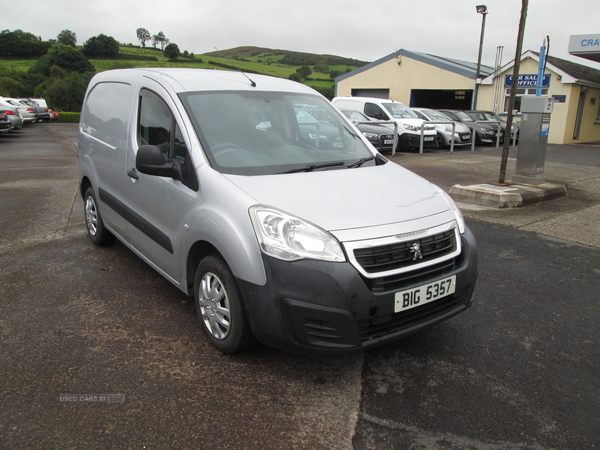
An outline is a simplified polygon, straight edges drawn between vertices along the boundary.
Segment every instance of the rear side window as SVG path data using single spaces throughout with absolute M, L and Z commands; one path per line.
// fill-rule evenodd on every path
M 132 86 L 124 83 L 108 82 L 97 84 L 88 94 L 82 114 L 82 131 L 104 142 L 115 147 L 119 147 L 126 140 L 127 132 L 127 127 L 132 97 Z

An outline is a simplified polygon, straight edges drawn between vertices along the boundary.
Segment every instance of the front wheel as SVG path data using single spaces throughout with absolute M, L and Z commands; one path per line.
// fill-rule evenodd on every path
M 207 337 L 217 349 L 226 354 L 237 353 L 254 345 L 255 340 L 251 332 L 246 313 L 238 286 L 232 272 L 222 258 L 210 254 L 201 261 L 196 272 L 194 287 L 197 311 Z
M 436 148 L 441 149 L 445 148 L 445 141 L 443 136 L 439 133 L 437 133 L 436 138 Z

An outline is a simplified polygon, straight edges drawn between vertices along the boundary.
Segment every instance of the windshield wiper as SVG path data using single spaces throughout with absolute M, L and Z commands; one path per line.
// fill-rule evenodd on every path
M 348 164 L 347 168 L 352 168 L 359 167 L 364 163 L 366 162 L 374 159 L 374 156 L 370 156 L 372 157 L 366 157 L 362 158 L 354 163 L 350 164 Z
M 288 171 L 281 172 L 278 174 L 284 174 L 300 172 L 310 172 L 316 169 L 326 168 L 331 167 L 344 165 L 344 161 L 341 161 L 337 162 L 318 164 L 311 164 L 301 168 L 296 169 L 292 169 Z

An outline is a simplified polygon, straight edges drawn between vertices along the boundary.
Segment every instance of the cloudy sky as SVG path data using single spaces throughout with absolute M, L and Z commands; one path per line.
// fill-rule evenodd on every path
M 4 28 L 24 30 L 40 36 L 45 40 L 56 37 L 61 30 L 68 29 L 76 33 L 79 44 L 101 33 L 112 36 L 121 43 L 137 43 L 136 28 L 145 27 L 152 35 L 162 31 L 169 40 L 184 50 L 197 54 L 240 46 L 256 46 L 321 54 L 331 54 L 369 61 L 374 61 L 399 49 L 403 49 L 476 62 L 481 28 L 481 15 L 476 13 L 476 5 L 484 3 L 488 6 L 482 63 L 494 65 L 497 47 L 503 46 L 503 64 L 514 58 L 522 0 L 309 0 L 143 0 L 26 0 L 2 2 L 2 13 Z M 550 54 L 600 69 L 600 64 L 568 55 L 568 42 L 571 35 L 600 33 L 600 8 L 598 0 L 530 0 L 523 49 L 538 51 L 545 36 L 550 35 Z

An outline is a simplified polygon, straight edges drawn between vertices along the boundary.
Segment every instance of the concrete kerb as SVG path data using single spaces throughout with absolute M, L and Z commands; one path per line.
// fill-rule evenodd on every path
M 513 183 L 507 183 L 503 185 L 491 183 L 486 183 L 466 186 L 456 185 L 451 188 L 449 194 L 456 201 L 498 208 L 505 208 L 518 207 L 544 201 L 551 200 L 567 196 L 567 183 L 555 183 L 548 182 L 537 185 L 528 185 Z

